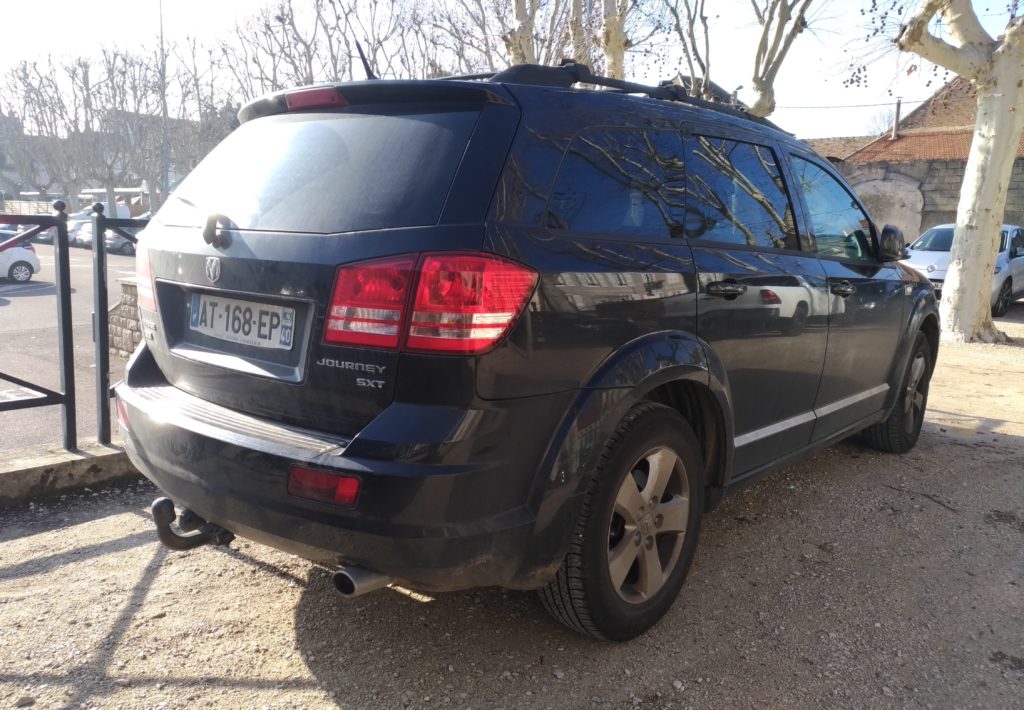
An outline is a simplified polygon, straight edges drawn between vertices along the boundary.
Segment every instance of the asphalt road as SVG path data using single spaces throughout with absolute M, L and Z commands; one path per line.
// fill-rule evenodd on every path
M 0 279 L 0 372 L 53 389 L 59 389 L 58 323 L 53 245 L 35 244 L 42 270 L 27 284 L 18 284 Z M 71 248 L 70 265 L 75 371 L 78 395 L 77 411 L 79 440 L 96 438 L 95 355 L 91 323 L 93 308 L 93 268 L 91 251 Z M 14 452 L 55 448 L 61 445 L 61 407 L 44 407 L 0 413 L 0 456 L 7 456 Z M 108 254 L 108 300 L 111 307 L 119 300 L 120 279 L 134 275 L 134 258 Z M 22 389 L 0 380 L 0 400 L 27 396 Z M 122 375 L 124 363 L 115 357 L 111 362 L 111 382 L 116 381 Z

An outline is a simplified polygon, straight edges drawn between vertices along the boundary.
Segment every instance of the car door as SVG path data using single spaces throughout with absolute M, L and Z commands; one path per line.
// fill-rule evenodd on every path
M 808 156 L 793 155 L 790 164 L 797 192 L 801 199 L 805 225 L 827 277 L 829 295 L 828 338 L 822 378 L 814 405 L 816 420 L 813 439 L 821 439 L 855 425 L 882 409 L 889 395 L 892 374 L 903 324 L 905 301 L 902 271 L 893 263 L 882 263 L 877 256 L 877 235 L 865 211 L 851 191 L 829 168 Z
M 1014 228 L 1011 233 L 1011 239 L 1009 253 L 1009 261 L 1010 275 L 1012 279 L 1012 286 L 1013 294 L 1018 297 L 1024 294 L 1024 229 L 1020 228 Z
M 791 201 L 778 165 L 777 150 L 766 141 L 695 134 L 687 139 L 685 231 L 693 252 L 700 287 L 697 302 L 698 334 L 726 370 L 733 406 L 735 441 L 734 471 L 737 478 L 808 444 L 814 423 L 813 407 L 825 354 L 828 316 L 825 272 L 815 255 L 801 250 Z

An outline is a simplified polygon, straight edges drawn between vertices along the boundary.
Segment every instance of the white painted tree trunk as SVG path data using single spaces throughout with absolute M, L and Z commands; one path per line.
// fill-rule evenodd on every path
M 569 23 L 570 36 L 573 62 L 583 63 L 587 60 L 584 8 L 583 0 L 571 0 L 571 5 Z
M 603 26 L 602 47 L 605 59 L 605 75 L 617 79 L 624 79 L 624 61 L 627 38 L 625 32 L 626 12 L 620 9 L 617 0 L 603 0 Z
M 942 329 L 946 339 L 963 342 L 1005 340 L 1005 336 L 995 328 L 991 315 L 991 287 L 1009 183 L 1024 123 L 1024 94 L 1019 83 L 1023 68 L 1019 55 L 1012 53 L 995 53 L 991 79 L 978 87 L 977 118 L 958 206 L 954 241 L 940 307 Z

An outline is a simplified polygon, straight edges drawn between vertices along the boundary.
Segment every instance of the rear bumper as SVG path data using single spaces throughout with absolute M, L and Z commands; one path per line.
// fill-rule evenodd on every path
M 386 419 L 391 409 L 403 427 L 369 427 L 350 441 L 323 433 L 292 428 L 222 408 L 162 383 L 140 385 L 129 380 L 116 389 L 128 421 L 123 440 L 132 462 L 175 502 L 240 536 L 322 563 L 364 566 L 426 590 L 442 591 L 494 585 L 517 587 L 538 586 L 556 561 L 546 558 L 535 543 L 535 507 L 547 477 L 536 474 L 549 440 L 546 436 L 529 436 L 535 430 L 553 431 L 571 393 L 485 404 L 486 409 L 463 410 L 396 403 L 378 417 Z M 360 477 L 361 485 L 356 507 L 350 509 L 291 496 L 287 491 L 287 474 L 294 462 Z M 420 436 L 421 442 L 408 441 L 418 422 L 439 436 Z M 398 429 L 403 441 L 385 441 L 380 433 Z M 455 428 L 437 425 L 448 417 Z

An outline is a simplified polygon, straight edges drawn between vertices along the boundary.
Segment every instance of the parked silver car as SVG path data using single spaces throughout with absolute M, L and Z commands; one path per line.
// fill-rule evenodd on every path
M 1024 228 L 1016 225 L 1002 225 L 999 250 L 997 254 L 991 296 L 992 312 L 995 317 L 1005 315 L 1011 303 L 1024 295 Z M 910 257 L 904 262 L 929 278 L 935 286 L 937 295 L 941 293 L 949 263 L 949 256 L 953 241 L 955 224 L 943 224 L 928 229 L 909 246 Z

